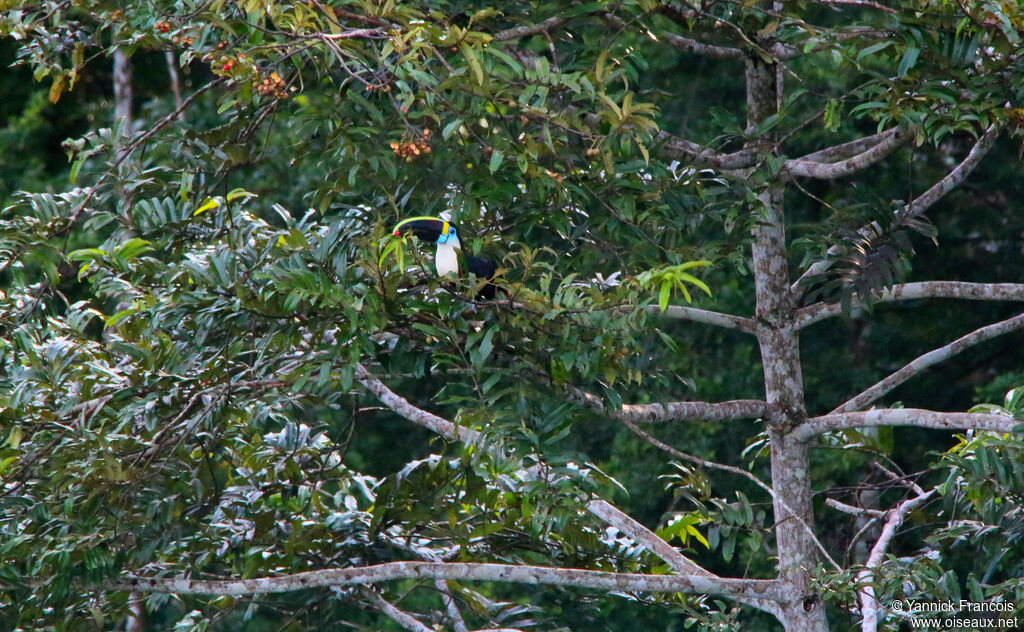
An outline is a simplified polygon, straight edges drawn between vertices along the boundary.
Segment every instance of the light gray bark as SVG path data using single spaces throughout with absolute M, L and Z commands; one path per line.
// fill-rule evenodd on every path
M 790 431 L 804 419 L 805 411 L 798 334 L 795 325 L 795 308 L 789 287 L 782 185 L 776 181 L 757 194 L 760 205 L 753 233 L 752 253 L 756 303 L 756 317 L 761 326 L 758 336 L 765 381 L 765 397 L 769 407 L 768 430 L 770 442 L 772 486 L 776 493 L 774 500 L 775 529 L 779 578 L 798 599 L 783 605 L 782 619 L 787 632 L 825 632 L 828 628 L 823 600 L 812 590 L 810 573 L 817 559 L 815 540 L 810 531 L 813 527 L 808 445 L 790 436 Z M 747 131 L 751 132 L 776 109 L 779 76 L 776 65 L 767 63 L 758 57 L 746 60 L 747 99 Z M 763 152 L 775 151 L 770 138 L 763 138 L 750 144 L 752 149 Z
M 1024 284 L 1014 283 L 976 283 L 949 281 L 928 281 L 894 285 L 872 299 L 872 303 L 884 303 L 927 298 L 945 298 L 992 301 L 1024 301 Z M 842 306 L 837 303 L 816 303 L 800 309 L 797 313 L 797 325 L 802 328 L 819 321 L 842 313 Z M 853 306 L 857 307 L 860 303 L 855 301 Z
M 740 169 L 754 166 L 756 154 L 746 149 L 731 153 L 722 153 L 697 143 L 674 136 L 661 130 L 656 137 L 656 142 L 663 144 L 660 155 L 669 158 L 691 161 L 703 165 L 719 169 Z
M 587 508 L 590 513 L 610 526 L 631 537 L 639 544 L 664 561 L 676 572 L 709 576 L 710 573 L 692 561 L 664 540 L 639 523 L 604 500 L 596 499 L 588 503 Z M 450 440 L 476 444 L 479 439 L 479 433 L 451 422 L 414 406 L 405 399 L 392 391 L 360 364 L 356 366 L 356 379 L 376 396 L 387 407 L 401 416 Z
M 728 421 L 746 418 L 757 418 L 765 416 L 767 409 L 767 403 L 760 400 L 735 400 L 717 403 L 684 401 L 644 404 L 624 404 L 617 410 L 607 409 L 599 397 L 576 388 L 568 387 L 568 399 L 579 403 L 586 407 L 600 412 L 614 419 L 630 421 L 634 423 L 654 423 L 688 421 Z
M 971 429 L 1010 432 L 1021 423 L 1010 416 L 985 413 L 953 413 L 911 408 L 901 409 L 877 409 L 868 411 L 830 414 L 809 419 L 795 430 L 791 436 L 798 440 L 804 441 L 824 432 L 879 426 L 908 426 L 948 430 L 966 430 Z
M 899 128 L 891 128 L 886 131 L 822 149 L 803 156 L 794 160 L 828 163 L 846 159 L 870 149 L 891 136 L 898 133 Z
M 650 575 L 563 568 L 482 563 L 403 561 L 386 563 L 373 566 L 318 570 L 274 577 L 226 580 L 200 580 L 181 578 L 129 576 L 113 583 L 109 589 L 189 595 L 248 595 L 291 592 L 316 588 L 372 584 L 403 579 L 436 579 L 503 582 L 537 585 L 554 585 L 603 590 L 666 593 L 680 592 L 716 595 L 738 599 L 758 599 L 785 600 L 787 594 L 775 581 L 722 578 L 703 575 Z
M 940 348 L 931 351 L 918 357 L 894 373 L 888 376 L 835 409 L 832 413 L 842 413 L 860 410 L 870 405 L 898 386 L 933 366 L 949 359 L 971 347 L 998 336 L 1024 328 L 1024 313 L 1011 318 L 976 330 Z
M 743 317 L 685 306 L 670 305 L 663 311 L 657 306 L 652 305 L 647 310 L 652 313 L 670 318 L 708 324 L 740 331 L 751 334 L 756 334 L 758 327 L 756 321 Z
M 125 136 L 131 136 L 132 120 L 132 104 L 133 100 L 131 64 L 127 54 L 119 48 L 114 51 L 113 60 L 113 89 L 115 106 L 114 111 L 114 118 L 121 126 Z
M 497 42 L 508 41 L 545 32 L 552 28 L 556 27 L 567 21 L 567 18 L 559 17 L 552 17 L 536 24 L 529 24 L 511 28 L 494 33 L 492 40 Z
M 361 592 L 368 602 L 402 627 L 411 632 L 433 632 L 433 629 L 425 625 L 412 615 L 398 608 L 386 600 L 379 594 L 368 589 Z
M 874 579 L 874 572 L 881 564 L 891 542 L 895 536 L 898 529 L 911 511 L 928 501 L 934 494 L 936 490 L 932 490 L 902 502 L 890 512 L 879 537 L 872 549 L 864 569 L 857 574 L 857 579 L 861 587 L 858 592 L 861 607 L 862 621 L 861 626 L 862 632 L 876 632 L 878 625 L 879 606 L 872 583 Z
M 882 160 L 907 141 L 911 135 L 907 133 L 901 133 L 897 131 L 882 138 L 879 142 L 859 153 L 845 159 L 834 162 L 822 162 L 804 159 L 787 160 L 784 167 L 790 176 L 806 177 L 821 179 L 835 179 L 852 175 Z
M 919 216 L 939 200 L 959 186 L 973 171 L 992 148 L 1000 132 L 999 126 L 994 123 L 983 134 L 974 145 L 963 160 L 945 176 L 934 184 L 917 198 L 895 212 L 897 219 L 907 219 Z M 811 265 L 808 269 L 792 286 L 794 292 L 802 292 L 802 282 L 810 278 L 824 274 L 831 268 L 832 260 L 824 259 Z M 829 254 L 837 254 L 839 250 L 834 247 L 828 250 Z

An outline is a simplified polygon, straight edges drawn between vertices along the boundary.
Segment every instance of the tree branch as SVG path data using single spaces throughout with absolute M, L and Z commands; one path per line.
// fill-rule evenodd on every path
M 682 139 L 660 130 L 656 137 L 656 143 L 663 143 L 660 154 L 670 159 L 687 160 L 718 169 L 741 169 L 753 166 L 756 161 L 756 152 L 746 149 L 727 154 L 720 153 L 710 148 L 688 140 Z
M 735 400 L 717 403 L 681 401 L 649 404 L 623 404 L 619 410 L 610 410 L 606 408 L 600 398 L 570 385 L 568 399 L 619 421 L 627 420 L 633 423 L 654 423 L 684 421 L 728 421 L 745 418 L 755 418 L 764 417 L 767 413 L 767 402 L 759 400 Z
M 451 441 L 458 441 L 475 444 L 480 434 L 471 429 L 459 426 L 445 419 L 414 406 L 407 400 L 392 391 L 359 363 L 355 368 L 355 376 L 358 381 L 371 392 L 388 408 L 397 414 L 416 424 L 426 428 Z
M 664 540 L 639 523 L 604 500 L 596 499 L 588 503 L 587 510 L 593 515 L 607 524 L 632 537 L 641 545 L 663 560 L 676 572 L 701 575 L 711 575 Z M 355 377 L 361 384 L 377 396 L 380 402 L 397 414 L 450 440 L 474 444 L 478 443 L 479 435 L 476 431 L 456 425 L 449 421 L 413 406 L 405 399 L 392 391 L 360 364 L 356 364 Z
M 1024 328 L 1024 313 L 1014 317 L 973 331 L 944 346 L 922 355 L 895 372 L 833 410 L 831 414 L 851 412 L 865 408 L 898 386 L 929 368 L 954 356 L 969 348 L 992 338 Z
M 936 490 L 932 490 L 902 502 L 894 509 L 890 511 L 879 538 L 870 553 L 864 569 L 857 574 L 857 581 L 863 586 L 858 590 L 860 598 L 862 619 L 861 627 L 862 632 L 877 632 L 879 607 L 872 583 L 874 579 L 874 572 L 880 565 L 896 532 L 905 520 L 909 513 L 929 500 L 934 494 Z
M 974 283 L 951 281 L 929 281 L 895 285 L 872 298 L 872 303 L 881 303 L 930 298 L 949 298 L 990 301 L 1024 301 L 1024 284 L 1010 283 Z M 802 328 L 819 321 L 842 313 L 842 305 L 835 303 L 817 303 L 800 309 L 796 313 L 797 328 Z M 858 306 L 859 302 L 854 301 L 854 307 Z
M 910 133 L 897 131 L 884 136 L 880 141 L 863 151 L 843 160 L 829 163 L 810 160 L 804 158 L 785 161 L 785 168 L 790 176 L 807 177 L 821 179 L 835 179 L 854 174 L 882 160 L 907 141 L 910 137 Z
M 877 145 L 889 137 L 898 133 L 899 128 L 891 128 L 885 131 L 869 136 L 863 137 L 844 143 L 821 149 L 796 159 L 800 161 L 825 162 L 833 162 L 851 157 L 861 153 Z
M 670 318 L 713 325 L 736 330 L 755 335 L 758 333 L 758 323 L 752 319 L 728 314 L 684 306 L 670 305 L 663 311 L 656 305 L 648 306 L 648 312 Z
M 655 37 L 664 38 L 669 44 L 686 52 L 693 53 L 704 57 L 718 59 L 742 59 L 744 55 L 743 51 L 737 48 L 709 44 L 667 31 L 661 31 Z M 608 13 L 604 17 L 612 25 L 620 29 L 627 29 L 629 24 L 614 14 Z
M 838 31 L 826 33 L 829 39 L 815 43 L 810 49 L 799 48 L 793 45 L 777 43 L 773 46 L 772 52 L 779 61 L 788 61 L 809 53 L 813 53 L 828 49 L 830 44 L 843 42 L 860 37 L 892 37 L 890 32 L 866 28 L 847 31 Z M 814 160 L 818 158 L 807 158 Z
M 998 124 L 991 124 L 962 161 L 942 179 L 936 183 L 916 199 L 896 211 L 897 221 L 908 219 L 921 215 L 931 206 L 961 184 L 978 165 L 986 154 L 991 150 L 1000 131 Z M 812 264 L 791 287 L 791 291 L 798 296 L 802 293 L 802 285 L 807 279 L 824 274 L 831 268 L 833 261 L 827 258 Z M 839 254 L 838 248 L 834 246 L 827 251 L 831 255 Z
M 445 580 L 437 579 L 434 583 L 441 596 L 442 601 L 448 615 L 451 620 L 453 632 L 468 632 L 468 628 L 456 602 L 455 598 Z
M 567 21 L 567 18 L 555 16 L 547 19 L 539 23 L 518 26 L 503 30 L 493 34 L 492 41 L 502 42 L 542 33 Z
M 636 435 L 654 447 L 672 455 L 678 459 L 704 467 L 729 472 L 746 478 L 765 491 L 771 496 L 773 500 L 779 502 L 794 519 L 800 522 L 826 560 L 830 562 L 837 571 L 841 569 L 818 539 L 812 528 L 794 512 L 790 506 L 777 494 L 773 488 L 762 481 L 753 474 L 740 468 L 710 461 L 685 453 L 660 441 L 626 419 L 621 422 Z
M 923 214 L 928 208 L 957 187 L 968 177 L 992 148 L 1000 132 L 1000 127 L 993 122 L 978 140 L 961 163 L 960 163 L 943 178 L 924 193 L 901 209 L 901 217 L 914 217 Z
M 775 580 L 730 579 L 697 575 L 650 575 L 563 568 L 485 563 L 463 563 L 400 561 L 364 567 L 316 570 L 281 576 L 230 580 L 197 580 L 186 578 L 144 577 L 131 575 L 113 584 L 109 589 L 185 595 L 248 595 L 290 592 L 315 588 L 373 584 L 402 579 L 436 579 L 503 582 L 536 585 L 552 585 L 603 590 L 666 593 L 682 592 L 724 596 L 739 599 L 760 599 L 783 600 L 788 597 Z
M 885 467 L 875 460 L 870 464 L 873 468 L 880 472 L 893 483 L 903 486 L 920 495 L 924 493 L 923 489 L 913 480 L 907 476 L 901 476 Z
M 707 577 L 718 577 L 716 575 L 694 563 L 680 553 L 670 544 L 614 506 L 604 501 L 589 501 L 587 508 L 591 514 L 643 545 L 654 554 L 667 562 L 672 569 L 676 572 Z
M 363 590 L 362 594 L 372 605 L 401 626 L 411 632 L 433 632 L 433 628 L 428 627 L 413 616 L 401 610 L 386 600 L 379 594 L 371 590 Z
M 922 409 L 877 409 L 868 411 L 830 414 L 811 418 L 793 430 L 793 436 L 799 440 L 807 440 L 818 434 L 834 431 L 866 427 L 885 426 L 908 426 L 948 430 L 966 430 L 970 429 L 987 430 L 1006 433 L 1012 431 L 1014 427 L 1020 423 L 1011 416 L 980 413 L 958 413 L 940 412 Z
M 876 517 L 884 516 L 886 513 L 879 510 L 853 506 L 839 501 L 832 498 L 827 498 L 824 503 L 830 507 L 844 513 L 856 516 L 862 516 L 866 515 Z
M 694 39 L 679 35 L 671 32 L 666 31 L 658 34 L 674 47 L 687 52 L 714 59 L 742 59 L 744 54 L 742 50 L 736 48 L 707 44 Z

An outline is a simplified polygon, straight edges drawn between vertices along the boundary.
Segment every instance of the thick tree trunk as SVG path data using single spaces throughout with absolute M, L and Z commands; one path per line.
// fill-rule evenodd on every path
M 133 99 L 132 86 L 132 74 L 130 61 L 125 52 L 120 49 L 116 49 L 113 58 L 113 89 L 115 106 L 114 111 L 115 123 L 121 123 L 124 136 L 130 136 L 132 123 L 132 103 Z
M 795 599 L 783 607 L 783 624 L 788 632 L 822 632 L 828 628 L 823 601 L 811 590 L 810 573 L 815 564 L 816 550 L 811 530 L 813 521 L 808 447 L 806 443 L 789 436 L 789 432 L 806 418 L 794 301 L 789 288 L 783 205 L 782 185 L 771 181 L 757 197 L 760 203 L 753 232 L 752 256 L 754 271 L 757 318 L 762 327 L 758 336 L 764 372 L 771 450 L 772 485 L 776 493 L 774 508 L 779 575 L 788 584 Z M 746 63 L 748 133 L 777 109 L 781 77 L 776 66 L 753 57 Z M 764 154 L 775 151 L 770 136 L 751 141 L 748 146 Z

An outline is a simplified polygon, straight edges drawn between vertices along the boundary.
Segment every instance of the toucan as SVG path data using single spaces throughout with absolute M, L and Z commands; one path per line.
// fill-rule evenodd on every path
M 460 274 L 459 253 L 462 249 L 458 231 L 455 225 L 443 219 L 423 216 L 404 219 L 394 227 L 393 236 L 400 236 L 411 233 L 422 241 L 436 244 L 435 266 L 439 278 L 453 273 L 456 277 Z M 488 259 L 475 256 L 462 252 L 466 270 L 478 278 L 489 280 L 478 293 L 478 298 L 494 299 L 496 295 L 496 287 L 491 283 L 497 271 L 496 263 Z

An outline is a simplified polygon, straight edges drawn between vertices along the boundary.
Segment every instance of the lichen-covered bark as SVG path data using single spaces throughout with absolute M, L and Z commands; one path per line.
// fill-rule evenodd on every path
M 118 580 L 109 589 L 189 595 L 246 595 L 290 592 L 313 588 L 372 584 L 403 579 L 435 579 L 504 582 L 538 585 L 558 585 L 604 590 L 671 593 L 679 592 L 726 596 L 731 598 L 777 600 L 783 598 L 780 586 L 771 580 L 748 580 L 699 575 L 651 575 L 562 568 L 484 563 L 432 562 L 403 561 L 385 563 L 373 566 L 318 570 L 274 577 L 225 580 L 199 580 L 188 578 L 145 577 L 131 576 Z
M 776 492 L 774 506 L 779 577 L 798 598 L 782 605 L 782 620 L 788 632 L 820 632 L 828 629 L 823 601 L 811 590 L 810 572 L 816 562 L 816 549 L 810 528 L 813 524 L 808 448 L 805 442 L 793 438 L 789 433 L 806 418 L 794 301 L 791 294 L 787 264 L 782 185 L 777 181 L 768 183 L 760 194 L 752 246 L 756 301 L 756 316 L 760 326 L 758 337 L 763 365 L 771 447 L 772 486 Z M 747 61 L 747 78 L 748 131 L 754 130 L 759 122 L 774 112 L 779 88 L 777 66 L 757 59 Z M 763 152 L 773 151 L 770 137 L 752 141 L 751 146 Z

